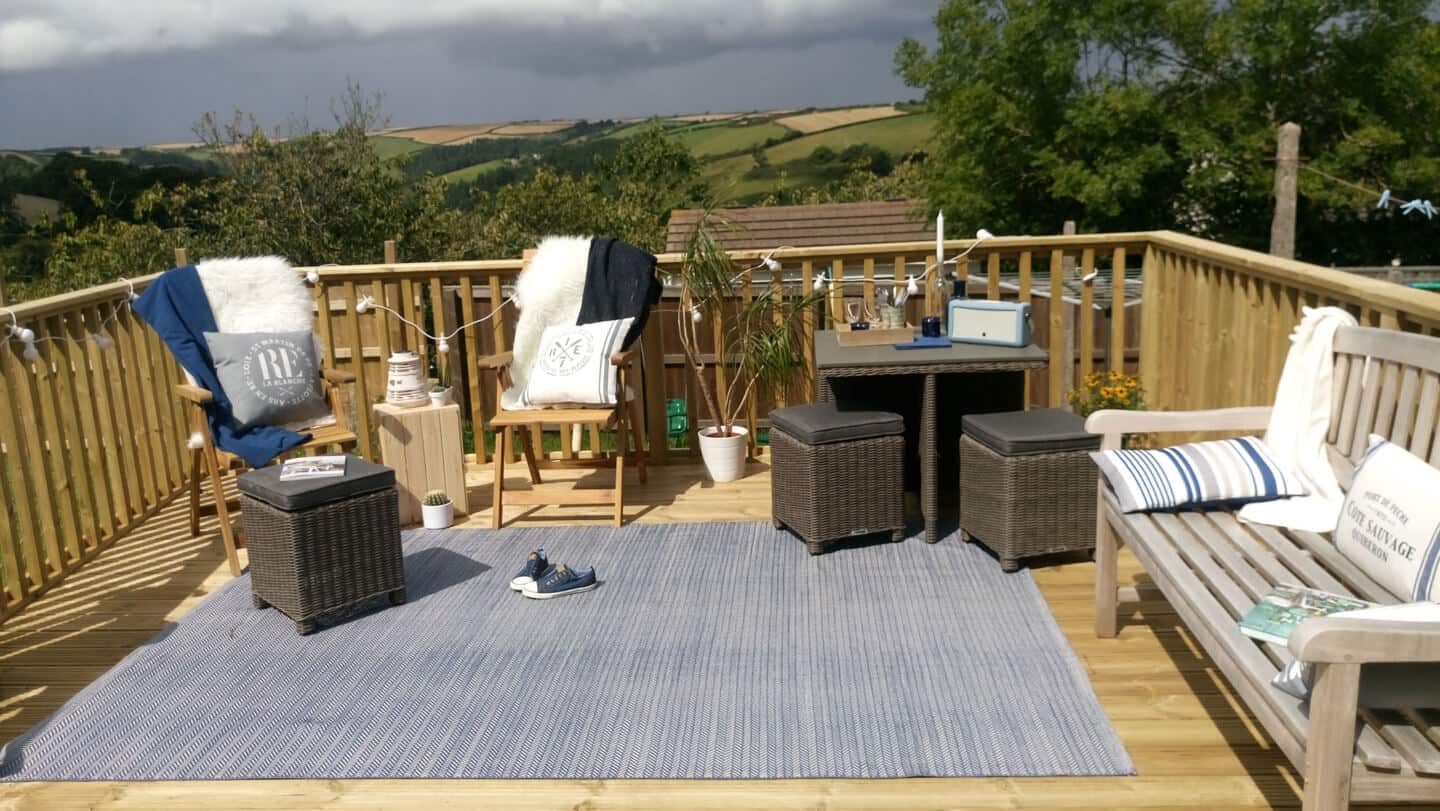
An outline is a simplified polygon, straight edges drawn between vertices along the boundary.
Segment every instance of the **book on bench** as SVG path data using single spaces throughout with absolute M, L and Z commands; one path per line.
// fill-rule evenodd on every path
M 1304 620 L 1336 613 L 1372 607 L 1373 603 L 1346 596 L 1298 586 L 1280 585 L 1263 597 L 1239 623 L 1241 633 L 1257 640 L 1284 645 L 1294 628 Z

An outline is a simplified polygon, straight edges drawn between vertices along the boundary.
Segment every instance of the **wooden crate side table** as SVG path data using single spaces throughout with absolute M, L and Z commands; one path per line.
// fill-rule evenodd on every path
M 450 496 L 456 515 L 469 513 L 466 493 L 460 410 L 457 404 L 406 408 L 381 403 L 374 406 L 383 463 L 395 471 L 399 495 L 400 521 L 403 526 L 421 521 L 420 503 L 428 490 L 443 490 Z

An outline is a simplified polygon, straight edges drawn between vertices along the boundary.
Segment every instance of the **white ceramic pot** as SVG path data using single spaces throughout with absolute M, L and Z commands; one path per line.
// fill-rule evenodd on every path
M 440 406 L 449 405 L 454 402 L 451 388 L 445 388 L 437 391 L 433 389 L 429 392 L 429 398 L 431 406 Z
M 698 434 L 699 444 L 703 461 L 712 479 L 717 482 L 727 482 L 736 480 L 744 474 L 748 434 L 747 429 L 735 425 L 732 430 L 732 435 L 728 437 L 716 435 L 716 429 L 712 427 L 701 430 Z
M 428 529 L 442 529 L 449 528 L 453 522 L 453 502 L 448 502 L 441 505 L 421 505 L 423 526 Z
M 427 384 L 423 374 L 421 359 L 414 352 L 396 352 L 388 359 L 386 400 L 389 404 L 405 407 L 416 407 L 428 403 Z

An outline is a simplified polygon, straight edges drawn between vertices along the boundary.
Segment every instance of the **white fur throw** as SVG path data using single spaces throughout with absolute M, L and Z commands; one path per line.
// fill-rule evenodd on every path
M 264 257 L 212 259 L 196 263 L 196 268 L 220 333 L 288 332 L 313 331 L 314 311 L 312 297 L 302 280 L 285 259 L 273 256 Z
M 285 259 L 277 256 L 210 259 L 196 263 L 196 270 L 212 311 L 219 333 L 259 333 L 314 332 L 314 298 L 302 279 Z M 285 426 L 292 430 L 301 431 L 336 423 L 332 414 L 319 419 Z M 324 348 L 316 337 L 317 357 L 324 357 Z
M 579 317 L 588 265 L 590 237 L 551 236 L 541 241 L 529 264 L 517 279 L 515 287 L 516 306 L 521 310 L 514 337 L 511 371 L 513 386 L 505 392 L 502 404 L 507 409 L 523 409 L 518 396 L 524 391 L 546 327 L 575 324 Z

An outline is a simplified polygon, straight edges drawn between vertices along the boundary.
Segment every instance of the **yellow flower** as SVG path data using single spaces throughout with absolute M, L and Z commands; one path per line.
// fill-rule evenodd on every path
M 1108 375 L 1110 380 L 1114 381 L 1122 379 L 1122 373 L 1118 370 L 1111 370 Z

